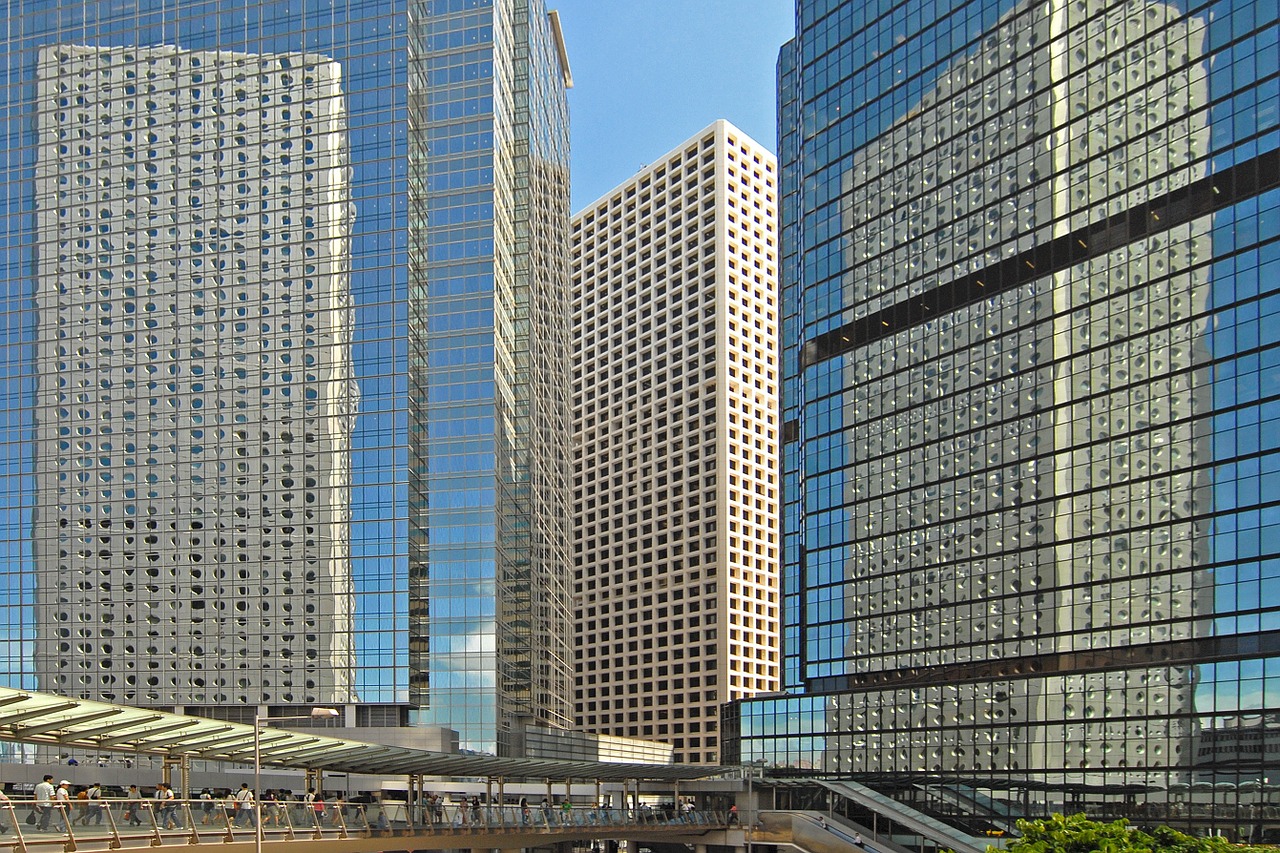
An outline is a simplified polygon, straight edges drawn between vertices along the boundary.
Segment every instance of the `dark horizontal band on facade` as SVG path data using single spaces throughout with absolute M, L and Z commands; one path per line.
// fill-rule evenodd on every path
M 1007 679 L 1011 680 L 1163 666 L 1184 666 L 1280 654 L 1280 630 L 1256 634 L 1207 637 L 1176 641 L 957 664 L 902 668 L 880 672 L 824 677 L 805 681 L 806 693 L 821 693 L 895 689 Z
M 1280 150 L 1271 150 L 1100 221 L 1033 247 L 997 263 L 822 334 L 803 344 L 800 367 L 806 368 L 899 333 L 904 330 L 1063 270 L 1157 233 L 1229 207 L 1280 185 Z

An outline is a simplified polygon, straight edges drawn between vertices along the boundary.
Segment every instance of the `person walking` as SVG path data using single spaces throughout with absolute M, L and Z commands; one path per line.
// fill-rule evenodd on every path
M 156 817 L 157 825 L 163 829 L 177 829 L 181 828 L 176 812 L 177 805 L 175 801 L 175 794 L 169 784 L 161 782 L 157 786 L 154 798 L 156 802 Z
M 247 783 L 242 783 L 241 788 L 234 796 L 236 811 L 235 824 L 242 827 L 247 825 L 257 828 L 257 818 L 254 812 L 254 794 Z
M 103 817 L 102 790 L 101 783 L 94 781 L 86 792 L 86 798 L 88 802 L 86 821 L 86 826 L 90 819 L 96 825 L 101 825 L 103 822 Z
M 55 813 L 54 819 L 61 822 L 61 831 L 70 832 L 71 783 L 67 780 L 62 780 L 54 791 L 53 802 Z
M 124 811 L 122 819 L 127 821 L 133 826 L 140 826 L 143 822 L 140 815 L 140 811 L 142 807 L 143 801 L 141 794 L 136 784 L 131 784 L 127 789 Z
M 0 789 L 0 812 L 7 813 L 13 816 L 16 822 L 16 815 L 14 814 L 10 798 Z M 10 827 L 6 824 L 0 822 L 0 835 L 6 834 L 10 831 Z
M 76 816 L 72 819 L 72 823 L 76 825 L 86 825 L 89 817 L 88 808 L 88 792 L 87 788 L 81 787 L 71 796 L 75 802 L 74 811 Z
M 37 828 L 41 831 L 48 831 L 54 808 L 54 799 L 55 787 L 53 783 L 53 776 L 46 774 L 40 783 L 36 785 L 34 790 L 35 810 L 38 816 Z
M 201 821 L 202 825 L 208 825 L 211 823 L 214 809 L 214 800 L 211 790 L 207 787 L 201 789 L 201 791 L 198 797 L 202 813 L 202 817 Z

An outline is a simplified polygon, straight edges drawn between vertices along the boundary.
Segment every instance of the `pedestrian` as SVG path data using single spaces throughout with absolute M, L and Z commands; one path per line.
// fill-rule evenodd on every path
M 91 818 L 95 825 L 101 825 L 103 821 L 102 788 L 101 783 L 94 781 L 87 791 L 88 811 L 86 822 Z
M 530 810 L 527 797 L 520 797 L 519 805 L 521 816 L 521 821 L 523 825 L 528 825 L 530 822 Z
M 154 797 L 156 804 L 156 818 L 157 826 L 162 829 L 174 829 L 181 828 L 176 811 L 177 805 L 175 799 L 175 794 L 169 784 L 162 782 L 157 785 Z
M 344 793 L 340 791 L 336 795 L 331 807 L 330 818 L 330 824 L 334 826 L 345 827 L 345 811 L 346 805 Z
M 250 825 L 257 828 L 257 820 L 254 811 L 254 794 L 247 783 L 242 783 L 240 790 L 236 793 L 234 798 L 236 811 L 236 826 Z
M 62 780 L 53 795 L 55 813 L 55 819 L 61 821 L 62 831 L 70 832 L 71 783 L 67 780 Z
M 133 826 L 138 826 L 142 824 L 141 817 L 139 813 L 142 806 L 142 798 L 139 790 L 136 784 L 128 786 L 122 819 L 128 822 Z
M 541 808 L 544 820 L 544 824 L 549 827 L 551 825 L 553 817 L 552 807 L 548 799 L 544 797 L 541 803 Z
M 572 825 L 573 821 L 573 807 L 571 802 L 567 797 L 562 801 L 561 808 L 561 823 L 566 826 Z
M 826 830 L 827 828 L 827 824 L 824 816 L 818 815 L 817 821 L 821 829 Z
M 208 826 L 212 820 L 212 816 L 214 809 L 213 795 L 209 788 L 205 787 L 201 791 L 198 798 L 201 802 L 202 819 L 201 823 Z
M 854 837 L 853 843 L 858 847 L 863 847 L 864 843 L 863 838 L 860 833 L 856 833 Z
M 56 789 L 53 783 L 53 776 L 46 773 L 40 783 L 36 785 L 34 790 L 35 812 L 38 816 L 38 824 L 37 828 L 41 831 L 48 831 L 54 810 L 54 794 Z
M 728 825 L 739 825 L 738 807 L 735 803 L 730 806 L 728 820 Z
M 473 825 L 479 825 L 481 822 L 481 804 L 478 796 L 473 796 L 471 800 L 471 817 Z
M 77 825 L 87 825 L 89 816 L 88 807 L 88 792 L 87 788 L 81 787 L 72 795 L 75 802 L 75 816 L 72 822 Z

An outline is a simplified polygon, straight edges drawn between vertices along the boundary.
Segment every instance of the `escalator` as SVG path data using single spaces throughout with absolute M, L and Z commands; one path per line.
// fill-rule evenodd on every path
M 809 853 L 914 853 L 911 849 L 900 844 L 888 837 L 875 837 L 870 828 L 835 815 L 828 815 L 814 811 L 761 811 L 752 830 L 752 844 L 769 844 L 777 846 L 792 846 Z
M 1018 816 L 1008 804 L 987 795 L 970 786 L 951 783 L 953 784 L 915 785 L 916 789 L 922 792 L 929 798 L 962 810 L 990 824 L 1004 834 L 1015 836 L 1020 835 L 1016 825 Z
M 956 853 L 985 853 L 988 843 L 985 839 L 980 839 L 935 818 L 921 811 L 856 782 L 814 779 L 815 784 L 838 796 L 862 811 L 871 815 L 875 824 L 881 821 L 898 828 L 894 830 L 895 837 L 899 834 L 916 836 L 924 842 L 920 847 L 933 847 L 952 850 Z

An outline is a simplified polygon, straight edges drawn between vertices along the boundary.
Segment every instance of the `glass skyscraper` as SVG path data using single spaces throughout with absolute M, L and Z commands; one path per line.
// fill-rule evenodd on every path
M 1275 2 L 912 0 L 903 2 L 800 0 L 795 39 L 783 47 L 778 64 L 783 316 L 784 686 L 791 696 L 738 702 L 726 714 L 726 759 L 863 781 L 908 797 L 934 783 L 1019 803 L 1117 813 L 1138 797 L 1164 812 L 1226 821 L 1213 798 L 1261 796 L 1280 772 L 1280 313 L 1280 86 Z
M 568 720 L 567 613 L 566 389 L 567 61 L 557 22 L 538 0 L 365 0 L 342 7 L 310 0 L 217 3 L 201 0 L 65 3 L 24 0 L 10 7 L 4 30 L 3 400 L 0 438 L 3 646 L 3 684 L 240 719 L 260 708 L 350 702 L 357 724 L 433 723 L 459 729 L 462 747 L 488 752 L 518 748 L 519 727 Z

